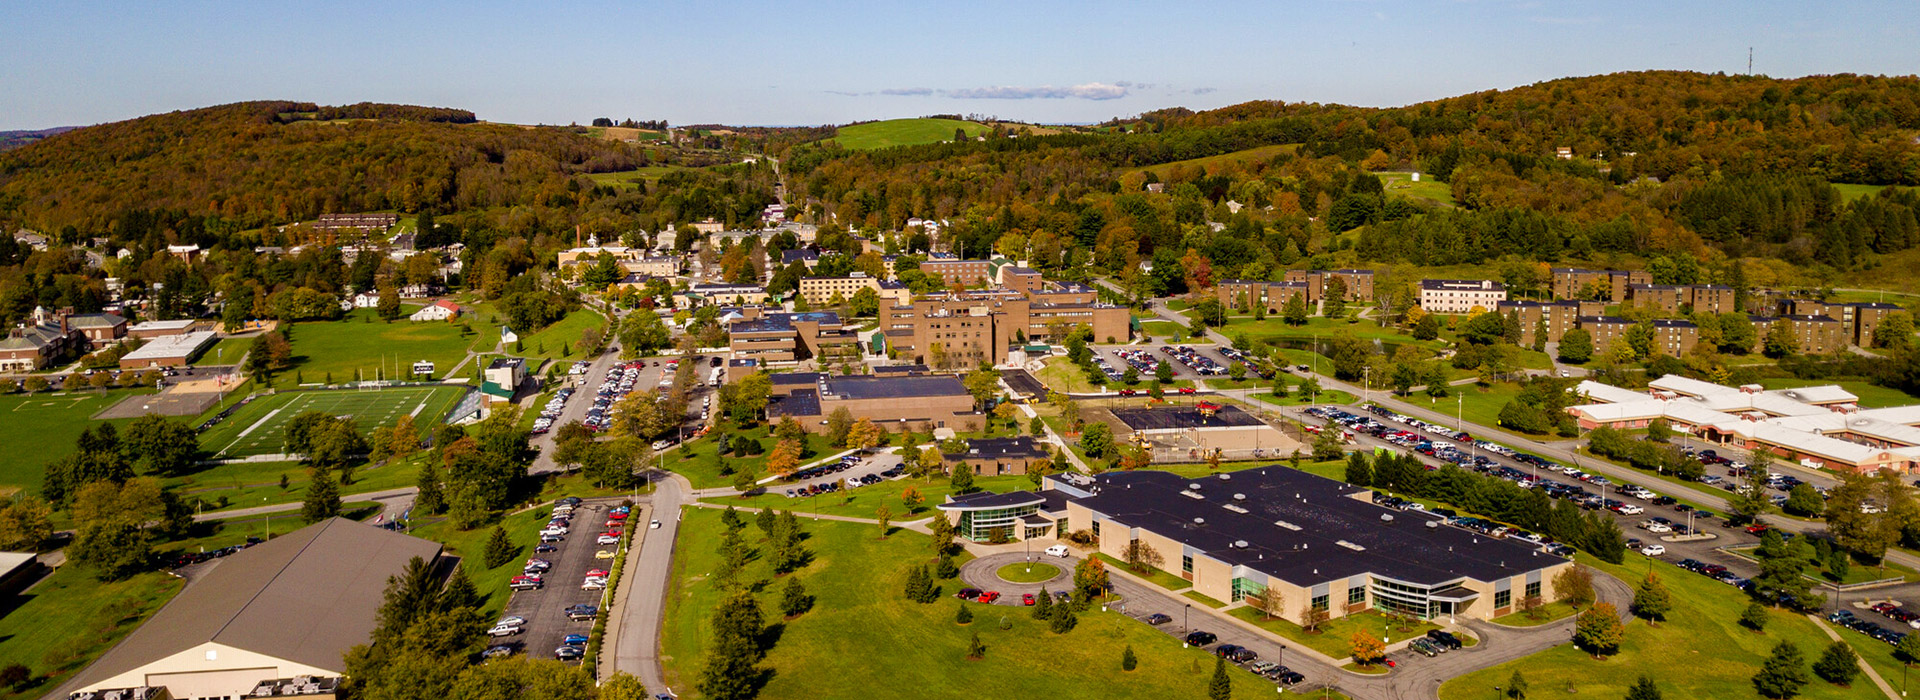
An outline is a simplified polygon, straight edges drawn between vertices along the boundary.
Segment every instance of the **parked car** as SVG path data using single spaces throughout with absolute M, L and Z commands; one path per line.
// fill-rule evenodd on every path
M 1036 599 L 1034 594 L 1029 593 L 1027 594 L 1022 594 L 1022 604 L 1025 606 L 1032 606 L 1036 604 Z
M 1045 554 L 1051 556 L 1064 558 L 1068 556 L 1069 550 L 1065 545 L 1056 544 L 1045 549 Z
M 482 654 L 482 658 L 500 658 L 510 656 L 515 652 L 514 648 L 506 645 L 498 645 L 487 648 Z
M 583 658 L 584 654 L 584 648 L 576 646 L 562 646 L 557 648 L 554 653 L 555 659 L 560 660 L 577 660 Z
M 1165 624 L 1171 621 L 1171 617 L 1165 614 L 1155 613 L 1143 618 L 1143 621 L 1150 625 L 1160 625 Z
M 616 552 L 609 550 L 600 550 L 595 553 L 595 559 L 612 559 L 617 556 Z
M 1184 637 L 1183 641 L 1187 644 L 1193 646 L 1203 647 L 1217 641 L 1217 636 L 1208 632 L 1197 630 L 1191 632 Z
M 1646 556 L 1651 557 L 1655 557 L 1664 555 L 1666 550 L 1663 545 L 1653 544 L 1641 548 L 1641 553 Z
M 519 625 L 496 625 L 487 631 L 488 636 L 499 637 L 511 636 L 521 634 L 525 629 Z

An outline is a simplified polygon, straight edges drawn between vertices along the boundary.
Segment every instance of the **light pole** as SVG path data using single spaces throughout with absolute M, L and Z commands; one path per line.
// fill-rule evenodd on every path
M 1188 621 L 1188 613 L 1191 607 L 1191 603 L 1186 603 L 1183 608 L 1183 623 L 1182 627 L 1184 631 L 1191 632 Z

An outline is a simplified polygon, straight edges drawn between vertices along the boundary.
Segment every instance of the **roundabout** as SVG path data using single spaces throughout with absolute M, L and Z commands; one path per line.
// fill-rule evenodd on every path
M 1067 591 L 1073 586 L 1072 569 L 1079 559 L 1046 556 L 1038 552 L 1029 555 L 1017 552 L 987 555 L 967 562 L 961 566 L 959 578 L 966 587 L 999 592 L 1004 596 L 1001 604 L 1019 605 L 1019 594 L 1037 593 L 1043 588 L 1052 591 Z M 1030 562 L 1031 572 L 1026 571 Z

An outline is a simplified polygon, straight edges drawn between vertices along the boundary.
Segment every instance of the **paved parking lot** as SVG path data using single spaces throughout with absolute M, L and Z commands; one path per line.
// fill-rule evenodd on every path
M 901 464 L 901 459 L 898 454 L 890 452 L 882 452 L 862 458 L 858 464 L 841 470 L 816 477 L 792 482 L 777 480 L 762 484 L 768 493 L 785 495 L 810 486 L 835 483 L 848 479 L 856 479 L 870 475 L 876 475 Z M 893 478 L 904 478 L 904 475 L 898 475 Z
M 597 545 L 594 540 L 605 528 L 607 513 L 620 502 L 614 499 L 585 502 L 576 508 L 567 540 L 555 544 L 559 551 L 543 553 L 526 552 L 521 564 L 528 558 L 541 558 L 552 562 L 552 567 L 545 575 L 543 589 L 513 592 L 504 615 L 525 618 L 525 632 L 498 641 L 534 658 L 551 658 L 565 636 L 572 634 L 589 635 L 593 624 L 591 620 L 573 621 L 568 619 L 564 610 L 576 604 L 601 605 L 603 590 L 581 590 L 586 571 L 597 569 L 611 569 L 614 560 L 595 558 L 598 551 L 614 551 L 615 545 Z M 627 521 L 644 528 L 652 515 L 644 506 L 636 505 Z
M 1193 345 L 1127 345 L 1091 346 L 1095 353 L 1118 372 L 1123 373 L 1130 365 L 1122 354 L 1145 353 L 1145 358 L 1151 363 L 1144 367 L 1138 367 L 1143 383 L 1155 378 L 1154 369 L 1158 362 L 1165 360 L 1173 371 L 1173 381 L 1185 381 L 1207 379 L 1227 379 L 1226 375 L 1202 375 L 1173 356 L 1161 351 L 1160 347 L 1190 348 L 1196 356 L 1205 358 L 1223 368 L 1230 366 L 1233 361 L 1221 353 L 1217 346 L 1209 344 Z

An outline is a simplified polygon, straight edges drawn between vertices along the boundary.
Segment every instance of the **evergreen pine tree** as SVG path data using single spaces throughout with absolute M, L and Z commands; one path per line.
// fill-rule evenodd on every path
M 1230 700 L 1232 695 L 1231 680 L 1225 668 L 1224 658 L 1216 658 L 1216 667 L 1209 684 L 1207 693 L 1209 700 Z
M 1745 608 L 1740 618 L 1740 624 L 1755 632 L 1763 632 L 1769 618 L 1769 614 L 1766 608 L 1758 602 L 1754 602 Z
M 1662 694 L 1648 675 L 1641 675 L 1630 689 L 1625 700 L 1662 700 Z
M 1520 670 L 1516 669 L 1510 678 L 1507 686 L 1506 693 L 1507 697 L 1513 700 L 1524 700 L 1527 694 L 1528 686 L 1526 679 Z
M 1834 641 L 1826 649 L 1813 667 L 1814 674 L 1834 685 L 1849 686 L 1858 672 L 1857 655 L 1845 641 Z
M 943 552 L 938 559 L 935 565 L 934 572 L 935 577 L 942 580 L 954 579 L 958 574 L 959 570 L 957 566 L 953 561 L 950 553 Z
M 1031 610 L 1032 617 L 1037 620 L 1049 620 L 1052 605 L 1051 596 L 1046 588 L 1043 586 L 1037 596 L 1036 604 Z
M 434 460 L 430 458 L 423 461 L 416 480 L 417 490 L 414 507 L 429 515 L 438 514 L 445 511 L 446 503 L 439 472 Z
M 931 586 L 925 566 L 915 566 L 910 569 L 904 592 L 907 599 L 914 602 L 928 602 Z
M 973 615 L 966 604 L 963 602 L 959 602 L 959 606 L 955 618 L 956 623 L 963 625 L 969 624 L 973 619 Z
M 503 565 L 513 559 L 516 553 L 514 548 L 510 541 L 506 532 L 502 527 L 496 526 L 490 534 L 484 550 L 482 559 L 485 568 L 490 570 Z
M 982 642 L 978 633 L 974 632 L 972 635 L 967 654 L 968 659 L 976 660 L 983 659 L 986 653 L 986 647 Z
M 338 488 L 331 470 L 317 467 L 306 492 L 302 510 L 303 519 L 309 523 L 314 523 L 339 515 L 341 506 Z
M 1137 656 L 1129 644 L 1123 651 L 1121 664 L 1124 671 L 1131 671 L 1136 669 L 1138 661 Z
M 804 586 L 797 577 L 790 577 L 783 593 L 782 602 L 782 611 L 785 616 L 792 617 L 805 613 L 812 607 L 813 599 L 806 591 Z
M 1051 606 L 1049 617 L 1050 629 L 1057 634 L 1064 634 L 1072 630 L 1077 624 L 1077 616 L 1072 605 L 1062 603 Z
M 1664 621 L 1666 615 L 1671 609 L 1671 600 L 1669 594 L 1656 575 L 1650 572 L 1637 588 L 1631 606 L 1632 614 L 1645 619 L 1657 626 L 1657 622 Z
M 1762 695 L 1769 698 L 1783 699 L 1796 697 L 1804 685 L 1810 680 L 1806 661 L 1797 646 L 1790 641 L 1781 641 L 1774 649 L 1752 681 L 1756 689 Z

